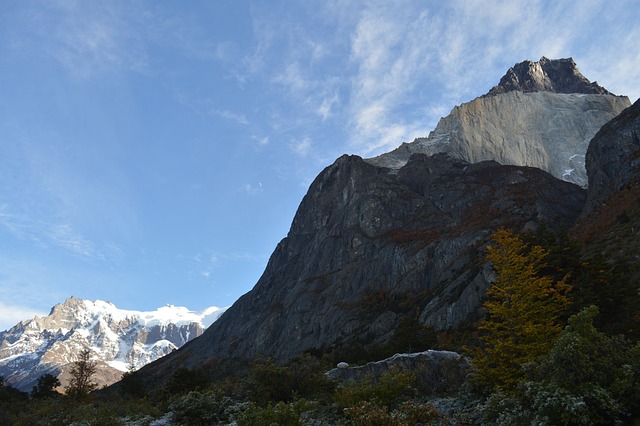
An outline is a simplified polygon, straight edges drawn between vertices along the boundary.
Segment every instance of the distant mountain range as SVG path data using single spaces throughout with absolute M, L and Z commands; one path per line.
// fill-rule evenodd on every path
M 131 369 L 137 369 L 173 351 L 198 336 L 222 314 L 226 308 L 211 307 L 197 313 L 183 307 L 167 306 L 148 312 L 119 309 L 110 302 L 85 300 L 71 297 L 61 304 L 55 305 L 48 316 L 35 318 L 21 322 L 9 330 L 0 333 L 0 376 L 5 377 L 5 382 L 21 390 L 30 390 L 42 374 L 50 373 L 60 378 L 63 387 L 68 383 L 70 365 L 75 361 L 78 354 L 84 348 L 90 349 L 93 358 L 99 365 L 95 380 L 100 387 L 119 381 L 123 373 Z

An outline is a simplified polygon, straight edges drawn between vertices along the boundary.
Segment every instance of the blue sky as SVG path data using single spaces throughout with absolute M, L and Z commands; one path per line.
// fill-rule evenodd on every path
M 454 106 L 487 92 L 512 65 L 526 59 L 573 57 L 584 75 L 617 94 L 628 95 L 634 102 L 640 94 L 640 8 L 635 0 L 603 1 L 338 1 L 268 1 L 219 0 L 203 1 L 33 1 L 4 1 L 0 5 L 0 331 L 49 308 L 69 296 L 110 301 L 124 309 L 151 310 L 169 303 L 199 310 L 211 305 L 228 306 L 254 286 L 278 241 L 286 236 L 297 206 L 314 177 L 343 153 L 373 156 L 428 133 Z

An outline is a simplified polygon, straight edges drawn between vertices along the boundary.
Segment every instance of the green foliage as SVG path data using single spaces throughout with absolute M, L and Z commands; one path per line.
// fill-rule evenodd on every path
M 198 369 L 194 369 L 192 370 L 184 367 L 180 367 L 174 371 L 166 386 L 165 390 L 171 395 L 183 394 L 195 390 L 202 390 L 207 388 L 212 384 L 204 372 Z
M 255 361 L 252 365 L 245 383 L 248 396 L 252 401 L 264 405 L 270 402 L 289 402 L 299 397 L 304 398 L 314 397 L 319 399 L 331 393 L 332 383 L 326 378 L 320 361 L 310 355 L 305 355 L 285 365 L 279 365 L 270 359 Z
M 171 400 L 169 408 L 173 415 L 173 420 L 179 424 L 198 425 L 204 426 L 230 422 L 233 413 L 232 409 L 234 402 L 230 397 L 224 396 L 218 392 L 210 390 L 204 391 L 192 391 L 186 394 L 174 396 Z
M 616 226 L 607 233 L 608 237 L 601 241 L 593 241 L 588 245 L 580 245 L 579 241 L 570 239 L 567 234 L 554 234 L 545 229 L 525 236 L 527 242 L 543 246 L 548 253 L 545 259 L 546 266 L 541 272 L 558 280 L 569 277 L 567 281 L 573 287 L 568 296 L 572 304 L 568 307 L 566 317 L 578 313 L 584 306 L 597 305 L 601 314 L 594 320 L 597 327 L 608 334 L 624 334 L 629 338 L 640 339 L 640 294 L 636 286 L 640 279 L 640 262 L 637 255 L 640 249 L 640 240 L 635 235 L 632 224 L 630 228 Z M 640 210 L 632 216 L 640 224 Z
M 637 397 L 640 392 L 640 343 L 633 344 L 620 336 L 610 337 L 599 331 L 592 325 L 598 311 L 595 305 L 584 309 L 569 319 L 569 323 L 546 356 L 528 366 L 528 378 L 517 384 L 516 391 L 509 394 L 495 393 L 488 398 L 483 408 L 486 423 L 505 424 L 543 424 L 564 425 L 627 424 L 640 413 L 640 402 Z
M 356 406 L 363 401 L 369 401 L 378 406 L 396 407 L 403 399 L 407 399 L 415 395 L 416 391 L 416 376 L 414 372 L 400 371 L 395 367 L 381 374 L 379 378 L 375 378 L 371 376 L 363 377 L 355 381 L 344 384 L 336 389 L 336 400 L 339 405 L 343 407 L 352 407 Z
M 423 351 L 434 347 L 437 342 L 437 336 L 433 329 L 420 324 L 419 319 L 419 313 L 417 310 L 415 313 L 406 315 L 400 320 L 398 325 L 391 340 L 386 346 L 386 354 L 378 359 L 386 358 L 397 353 L 409 353 Z
M 421 403 L 410 401 L 403 402 L 399 407 L 389 412 L 386 406 L 379 406 L 369 401 L 363 401 L 356 405 L 344 410 L 345 415 L 355 426 L 407 426 L 432 424 L 444 418 L 438 411 L 429 404 Z
M 133 366 L 130 366 L 129 370 L 122 375 L 120 382 L 120 390 L 123 394 L 132 396 L 133 397 L 141 397 L 145 395 L 145 388 L 139 373 L 136 372 Z
M 592 305 L 569 319 L 569 323 L 549 354 L 537 367 L 535 374 L 538 383 L 527 384 L 526 394 L 536 412 L 550 419 L 552 423 L 569 421 L 578 417 L 588 419 L 582 424 L 605 424 L 624 423 L 628 421 L 627 412 L 631 411 L 637 414 L 640 408 L 640 401 L 636 398 L 640 393 L 640 344 L 633 344 L 620 336 L 609 337 L 594 327 L 593 322 L 598 314 L 598 309 Z M 546 396 L 552 394 L 564 395 L 564 397 L 552 399 Z M 576 401 L 572 409 L 567 409 L 567 401 Z
M 70 370 L 71 378 L 68 386 L 66 389 L 66 395 L 75 400 L 79 401 L 86 400 L 91 392 L 92 392 L 97 388 L 97 384 L 93 381 L 93 377 L 96 371 L 97 366 L 96 362 L 91 360 L 91 353 L 89 349 L 85 348 L 80 352 L 78 360 L 73 365 Z
M 25 408 L 28 398 L 27 394 L 16 389 L 11 386 L 6 384 L 3 376 L 0 376 L 0 424 L 8 424 L 6 425 L 18 424 L 19 417 L 21 413 Z
M 287 403 L 281 401 L 275 404 L 269 404 L 264 408 L 252 402 L 248 403 L 244 410 L 237 414 L 235 419 L 238 426 L 262 426 L 267 425 L 290 426 L 303 426 L 307 424 L 304 416 L 315 409 L 315 404 L 309 402 L 304 400 L 297 400 Z
M 33 387 L 30 396 L 34 399 L 55 397 L 61 395 L 54 389 L 62 385 L 57 377 L 48 373 L 38 378 L 37 384 Z
M 472 361 L 476 369 L 475 381 L 484 385 L 510 390 L 524 378 L 523 366 L 548 352 L 561 330 L 558 319 L 559 315 L 568 303 L 566 293 L 570 288 L 563 281 L 555 282 L 549 277 L 539 275 L 539 271 L 545 266 L 544 261 L 546 253 L 542 247 L 538 246 L 529 247 L 518 237 L 510 231 L 501 228 L 492 237 L 493 243 L 488 249 L 487 259 L 491 261 L 496 274 L 496 280 L 487 292 L 488 300 L 483 304 L 489 316 L 480 325 L 482 347 L 472 350 Z

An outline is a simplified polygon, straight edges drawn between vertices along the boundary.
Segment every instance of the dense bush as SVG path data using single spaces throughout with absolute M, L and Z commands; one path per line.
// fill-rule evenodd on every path
M 408 426 L 432 424 L 437 421 L 444 418 L 435 408 L 428 404 L 411 401 L 404 402 L 397 408 L 389 412 L 386 406 L 379 406 L 369 401 L 363 401 L 353 407 L 348 408 L 344 410 L 345 415 L 355 426 Z
M 594 305 L 569 318 L 569 323 L 549 353 L 540 360 L 528 366 L 528 379 L 521 381 L 512 395 L 496 393 L 489 397 L 483 407 L 486 422 L 501 424 L 551 424 L 558 425 L 577 424 L 581 425 L 602 424 L 629 424 L 640 412 L 640 402 L 637 397 L 640 393 L 640 344 L 633 344 L 620 336 L 610 337 L 599 331 L 592 325 L 598 311 Z
M 368 401 L 373 403 L 378 406 L 395 407 L 402 401 L 415 396 L 416 392 L 416 375 L 412 372 L 402 372 L 392 368 L 382 374 L 378 379 L 371 376 L 365 377 L 353 382 L 345 383 L 336 389 L 336 400 L 339 405 L 343 407 L 354 407 L 364 401 Z
M 198 425 L 204 426 L 222 423 L 223 422 L 228 423 L 233 415 L 233 411 L 234 401 L 230 398 L 212 390 L 205 391 L 192 391 L 186 394 L 174 396 L 171 401 L 169 408 L 173 416 L 173 420 L 179 424 Z

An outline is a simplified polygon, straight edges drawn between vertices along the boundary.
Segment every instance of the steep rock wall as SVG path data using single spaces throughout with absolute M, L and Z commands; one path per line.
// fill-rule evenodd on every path
M 443 152 L 470 162 L 493 160 L 505 164 L 535 167 L 544 170 L 561 179 L 583 186 L 588 185 L 584 161 L 589 142 L 601 127 L 630 105 L 629 98 L 605 94 L 561 94 L 550 92 L 539 92 L 525 93 L 518 91 L 509 91 L 504 93 L 479 98 L 455 107 L 447 117 L 441 119 L 436 128 L 427 138 L 419 138 L 390 152 L 367 160 L 373 164 L 395 168 L 401 167 L 413 153 L 433 154 Z
M 476 312 L 491 275 L 483 260 L 484 246 L 491 232 L 499 226 L 508 226 L 517 230 L 534 229 L 544 222 L 554 229 L 566 229 L 573 223 L 584 203 L 585 191 L 574 185 L 561 181 L 538 169 L 500 165 L 494 161 L 472 164 L 441 154 L 436 156 L 415 155 L 398 171 L 372 165 L 355 156 L 343 156 L 319 174 L 302 201 L 287 237 L 277 246 L 262 277 L 251 291 L 242 297 L 199 338 L 187 344 L 180 350 L 154 363 L 144 370 L 165 375 L 178 365 L 196 367 L 217 359 L 248 359 L 267 356 L 280 360 L 290 359 L 308 350 L 326 350 L 350 342 L 360 342 L 365 345 L 383 342 L 391 338 L 404 312 L 393 303 L 411 300 L 411 310 L 419 309 L 421 323 L 440 329 L 454 327 Z M 373 300 L 371 294 L 383 298 Z

